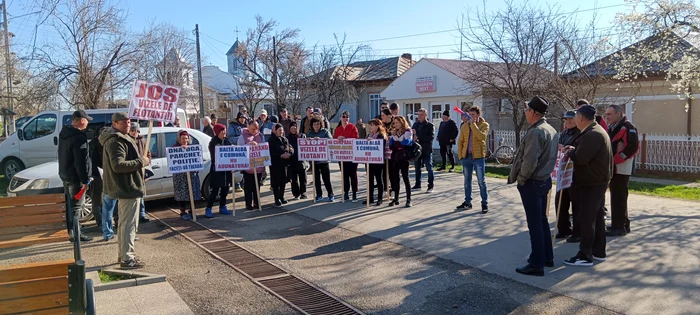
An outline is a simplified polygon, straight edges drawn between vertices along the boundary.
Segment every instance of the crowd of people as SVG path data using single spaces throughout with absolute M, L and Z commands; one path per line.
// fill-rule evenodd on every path
M 412 207 L 411 192 L 422 190 L 422 168 L 428 172 L 426 193 L 434 192 L 433 141 L 437 136 L 442 164 L 438 171 L 454 170 L 456 162 L 461 163 L 464 179 L 464 201 L 455 208 L 456 212 L 472 209 L 472 179 L 474 171 L 480 192 L 481 213 L 488 213 L 488 191 L 485 176 L 489 124 L 482 116 L 481 107 L 473 106 L 461 113 L 461 126 L 457 127 L 448 110 L 442 113 L 442 121 L 437 129 L 428 119 L 427 109 L 418 109 L 416 122 L 411 126 L 406 118 L 399 115 L 398 104 L 382 103 L 380 114 L 365 124 L 359 118 L 356 124 L 350 122 L 350 112 L 342 112 L 338 126 L 332 132 L 330 123 L 319 108 L 308 107 L 299 123 L 283 109 L 279 118 L 264 111 L 255 119 L 249 117 L 244 107 L 226 127 L 213 115 L 203 119 L 202 131 L 211 136 L 208 148 L 212 160 L 210 172 L 210 191 L 204 216 L 210 218 L 214 216 L 212 208 L 218 197 L 219 215 L 232 215 L 226 204 L 230 188 L 243 191 L 246 209 L 251 210 L 259 208 L 258 190 L 268 176 L 276 207 L 286 205 L 287 183 L 294 199 L 307 199 L 307 174 L 313 162 L 315 201 L 336 201 L 330 178 L 330 161 L 300 161 L 298 154 L 298 138 L 382 140 L 390 157 L 382 164 L 370 164 L 368 168 L 369 196 L 363 203 L 379 206 L 389 199 L 389 206 L 400 205 L 401 180 L 405 191 L 405 207 Z M 578 101 L 576 109 L 563 114 L 564 129 L 558 133 L 545 119 L 550 103 L 539 95 L 528 102 L 523 112 L 530 126 L 519 147 L 507 183 L 516 183 L 525 210 L 531 245 L 528 264 L 515 271 L 529 275 L 544 276 L 544 267 L 554 266 L 552 242 L 546 211 L 552 181 L 551 176 L 559 153 L 565 154 L 574 166 L 572 187 L 558 191 L 555 198 L 560 201 L 556 238 L 580 244 L 580 251 L 563 263 L 578 266 L 591 266 L 594 260 L 606 260 L 606 236 L 621 236 L 630 232 L 627 204 L 627 186 L 638 147 L 637 130 L 624 116 L 622 107 L 615 105 L 608 106 L 603 117 L 596 115 L 596 109 L 585 100 Z M 73 197 L 93 179 L 91 192 L 96 220 L 102 231 L 104 241 L 118 238 L 120 267 L 127 269 L 141 268 L 144 264 L 135 257 L 134 246 L 139 222 L 148 222 L 143 201 L 145 185 L 152 173 L 146 168 L 150 163 L 150 153 L 146 149 L 137 124 L 130 121 L 126 113 L 114 113 L 111 125 L 100 131 L 97 138 L 89 143 L 83 131 L 91 118 L 85 111 L 75 111 L 70 125 L 64 126 L 59 139 L 59 173 L 71 202 L 66 215 L 70 237 L 74 237 L 70 213 L 79 209 L 81 203 Z M 231 172 L 215 170 L 216 145 L 255 145 L 266 142 L 270 145 L 271 168 L 259 167 L 243 171 L 242 189 Z M 173 174 L 174 195 L 184 220 L 192 219 L 191 201 L 201 199 L 198 172 L 191 172 L 192 197 L 186 174 Z M 345 200 L 358 202 L 358 164 L 341 161 L 344 177 L 342 191 Z M 605 192 L 610 187 L 612 226 L 605 231 Z M 177 134 L 175 146 L 186 147 L 191 144 L 189 131 L 182 129 Z M 415 163 L 414 186 L 409 181 L 409 163 Z M 81 241 L 90 241 L 90 237 L 80 234 Z M 456 143 L 457 161 L 453 155 L 453 147 Z

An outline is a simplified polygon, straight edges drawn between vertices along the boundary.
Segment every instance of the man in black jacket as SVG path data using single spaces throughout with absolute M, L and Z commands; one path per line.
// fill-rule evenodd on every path
M 102 177 L 99 171 L 102 166 L 102 152 L 103 148 L 98 139 L 101 132 L 108 127 L 104 127 L 95 131 L 95 137 L 88 143 L 91 168 L 93 179 L 90 186 L 90 194 L 92 201 L 92 211 L 98 228 L 101 228 L 102 224 L 102 214 L 101 216 L 103 201 L 103 184 Z
M 558 232 L 556 236 L 557 239 L 567 238 L 566 242 L 573 243 L 580 242 L 581 239 L 576 217 L 578 213 L 578 204 L 572 203 L 571 194 L 571 188 L 566 188 L 557 192 L 555 198 L 555 204 L 560 204 L 559 214 L 557 228 Z M 577 111 L 571 110 L 566 112 L 563 116 L 565 128 L 560 134 L 558 147 L 560 151 L 565 147 L 573 144 L 576 137 L 580 134 L 580 130 L 576 126 L 574 119 Z M 571 209 L 571 217 L 573 220 L 573 227 L 570 220 L 569 209 Z M 561 197 L 561 203 L 558 202 Z
M 59 176 L 63 182 L 64 187 L 64 191 L 67 195 L 66 200 L 70 202 L 66 209 L 66 218 L 67 228 L 72 240 L 74 236 L 73 229 L 73 213 L 79 211 L 81 204 L 81 200 L 76 200 L 74 197 L 81 189 L 87 189 L 91 170 L 89 162 L 87 137 L 83 130 L 87 127 L 88 123 L 92 118 L 83 110 L 73 112 L 71 124 L 63 127 L 59 135 L 58 150 Z M 92 238 L 82 234 L 79 235 L 81 241 L 90 241 Z
M 433 192 L 434 184 L 434 175 L 432 162 L 432 145 L 435 137 L 434 126 L 431 122 L 427 120 L 427 111 L 424 107 L 418 110 L 418 118 L 412 127 L 414 134 L 414 141 L 416 141 L 422 146 L 422 155 L 416 161 L 414 165 L 416 174 L 416 182 L 412 190 L 421 190 L 421 169 L 423 164 L 425 164 L 428 174 L 428 186 L 427 193 Z
M 581 266 L 593 266 L 593 260 L 606 261 L 606 242 L 604 212 L 605 194 L 612 175 L 613 166 L 611 143 L 607 133 L 595 120 L 595 107 L 585 104 L 578 109 L 575 119 L 577 127 L 582 132 L 575 140 L 574 146 L 567 146 L 564 150 L 574 164 L 574 171 L 571 192 L 573 192 L 573 202 L 577 203 L 579 207 L 576 219 L 582 237 L 578 253 L 571 258 L 564 261 L 566 265 Z
M 450 172 L 454 171 L 455 163 L 453 152 L 453 146 L 458 135 L 459 131 L 454 121 L 450 119 L 450 110 L 445 110 L 442 115 L 442 121 L 439 127 L 437 136 L 440 148 L 440 153 L 442 160 L 442 165 L 437 171 L 445 171 L 447 164 L 446 155 L 451 165 Z

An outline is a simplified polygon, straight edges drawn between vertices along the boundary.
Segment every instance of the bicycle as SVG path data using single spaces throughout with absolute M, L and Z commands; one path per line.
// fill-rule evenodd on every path
M 504 138 L 500 137 L 498 140 L 498 145 L 495 151 L 492 151 L 489 147 L 488 152 L 487 160 L 491 161 L 495 160 L 498 164 L 507 165 L 512 164 L 515 157 L 515 151 L 513 147 L 507 146 L 503 144 Z

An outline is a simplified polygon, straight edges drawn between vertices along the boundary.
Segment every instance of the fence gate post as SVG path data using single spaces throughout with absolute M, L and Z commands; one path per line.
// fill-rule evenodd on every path
M 86 299 L 85 278 L 85 261 L 79 260 L 73 264 L 68 266 L 69 302 L 69 314 L 74 315 L 78 314 L 85 315 L 86 307 L 85 303 Z
M 647 150 L 646 133 L 644 133 L 642 134 L 641 153 L 641 164 L 640 168 L 643 170 L 647 169 L 646 168 Z

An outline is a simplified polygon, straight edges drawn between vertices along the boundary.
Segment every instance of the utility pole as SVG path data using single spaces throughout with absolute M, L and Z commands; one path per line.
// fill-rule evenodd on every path
M 201 61 L 200 46 L 199 31 L 198 24 L 195 25 L 196 45 L 197 60 L 198 74 L 198 89 L 199 93 L 200 113 L 200 118 L 203 118 L 205 116 L 204 105 L 204 101 L 202 83 L 202 72 Z
M 12 112 L 14 112 L 13 98 L 12 87 L 12 69 L 10 55 L 10 47 L 9 36 L 8 23 L 6 1 L 2 1 L 3 20 L 3 24 L 4 34 L 3 34 L 5 46 L 5 56 L 7 88 L 7 99 L 9 104 L 8 109 Z M 3 129 L 8 130 L 9 126 L 11 128 L 9 130 L 14 131 L 14 121 L 15 119 L 13 114 L 10 119 L 11 124 Z

